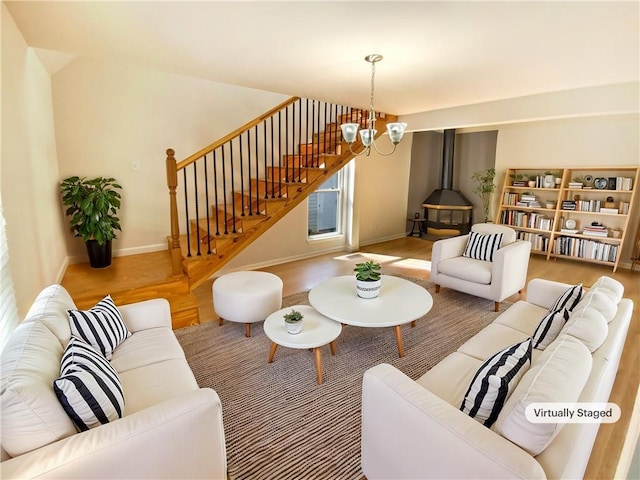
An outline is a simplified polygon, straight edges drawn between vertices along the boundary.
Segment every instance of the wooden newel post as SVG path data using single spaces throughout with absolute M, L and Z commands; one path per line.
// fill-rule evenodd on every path
M 180 245 L 180 237 L 176 191 L 178 185 L 177 166 L 176 167 L 175 153 L 173 149 L 167 149 L 166 168 L 167 185 L 169 190 L 170 204 L 170 224 L 171 232 L 169 242 L 169 249 L 171 254 L 172 264 L 172 273 L 175 275 L 183 275 L 182 262 L 182 255 Z

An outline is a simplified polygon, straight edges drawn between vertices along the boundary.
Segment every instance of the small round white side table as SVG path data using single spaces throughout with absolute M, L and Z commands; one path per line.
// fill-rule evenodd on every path
M 314 353 L 318 384 L 323 384 L 323 375 L 321 353 L 320 347 L 329 344 L 332 355 L 336 355 L 334 341 L 341 333 L 342 325 L 322 315 L 310 306 L 296 305 L 275 312 L 268 316 L 264 323 L 264 331 L 266 335 L 272 342 L 268 359 L 268 363 L 272 363 L 278 345 L 296 349 L 313 349 Z M 288 334 L 283 315 L 293 309 L 302 313 L 304 317 L 302 331 L 297 334 Z
M 281 308 L 282 304 L 282 297 L 283 281 L 277 276 L 268 272 L 252 271 L 241 271 L 223 275 L 213 282 L 212 289 L 214 311 L 219 317 L 219 324 L 222 325 L 224 320 L 241 323 L 245 323 L 245 336 L 250 338 L 250 331 L 251 323 L 262 321 L 271 313 Z

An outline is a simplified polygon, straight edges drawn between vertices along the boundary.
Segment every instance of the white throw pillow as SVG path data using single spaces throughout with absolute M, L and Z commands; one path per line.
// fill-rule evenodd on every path
M 624 286 L 618 281 L 606 276 L 602 276 L 592 285 L 592 289 L 600 288 L 607 291 L 607 292 L 611 297 L 616 305 L 620 302 L 623 297 L 624 291 Z
M 467 244 L 463 253 L 464 257 L 491 262 L 493 260 L 495 252 L 499 249 L 503 237 L 502 233 L 483 235 L 472 231 L 469 235 Z
M 488 358 L 477 370 L 463 399 L 460 410 L 489 428 L 495 421 L 500 411 L 511 391 L 531 364 L 532 340 L 529 338 L 521 342 L 510 346 Z
M 122 316 L 113 301 L 110 295 L 108 295 L 88 311 L 70 310 L 68 312 L 71 331 L 73 335 L 84 340 L 103 354 L 107 360 L 111 359 L 113 350 L 123 341 L 131 335 L 127 328 Z
M 578 400 L 591 371 L 592 357 L 585 345 L 571 337 L 562 335 L 548 347 L 524 375 L 510 397 L 506 402 L 492 429 L 534 456 L 540 454 L 553 440 L 563 427 L 565 423 L 532 423 L 526 417 L 526 407 L 533 403 L 563 402 L 574 403 Z
M 617 305 L 612 299 L 608 292 L 599 287 L 590 289 L 583 297 L 577 306 L 575 310 L 577 310 L 585 306 L 588 306 L 594 308 L 604 316 L 607 322 L 610 322 L 615 316 L 618 310 Z
M 604 316 L 594 308 L 589 306 L 584 306 L 572 312 L 569 319 L 560 334 L 567 334 L 581 341 L 592 353 L 598 349 L 604 342 L 608 335 L 608 325 Z
M 62 357 L 60 378 L 54 380 L 54 390 L 61 404 L 80 432 L 111 422 L 122 417 L 124 410 L 124 396 L 121 383 L 116 371 L 100 352 L 80 339 L 72 337 Z

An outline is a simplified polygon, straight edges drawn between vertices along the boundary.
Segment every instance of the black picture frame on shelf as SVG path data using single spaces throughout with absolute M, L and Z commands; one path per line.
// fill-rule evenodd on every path
M 616 190 L 617 180 L 617 178 L 615 177 L 608 177 L 608 184 L 607 189 L 610 190 Z

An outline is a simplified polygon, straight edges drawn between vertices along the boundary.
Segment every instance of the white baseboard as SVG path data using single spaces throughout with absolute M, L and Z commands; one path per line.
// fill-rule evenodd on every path
M 385 237 L 383 237 L 371 239 L 365 242 L 361 242 L 361 246 L 365 246 L 384 242 L 398 239 L 403 238 L 407 236 L 406 233 L 399 233 L 401 234 L 396 234 Z

